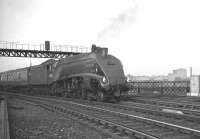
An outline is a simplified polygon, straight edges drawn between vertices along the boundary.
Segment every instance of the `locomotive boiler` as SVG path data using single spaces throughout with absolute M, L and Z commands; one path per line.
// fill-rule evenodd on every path
M 126 79 L 124 73 L 122 64 L 119 59 L 107 53 L 107 48 L 100 48 L 93 45 L 91 53 L 80 54 L 73 56 L 71 56 L 57 60 L 51 59 L 39 65 L 29 67 L 0 73 L 0 80 L 1 88 L 5 90 L 17 90 L 17 92 L 25 92 L 31 94 L 49 95 L 58 96 L 78 98 L 87 99 L 92 99 L 100 101 L 110 100 L 112 99 L 119 100 L 122 93 L 125 87 Z

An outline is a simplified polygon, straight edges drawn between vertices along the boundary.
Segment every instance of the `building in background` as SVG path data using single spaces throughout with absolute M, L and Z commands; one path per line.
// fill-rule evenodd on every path
M 127 80 L 130 81 L 140 81 L 149 80 L 149 77 L 151 76 L 135 76 L 128 74 L 127 76 Z
M 130 81 L 175 81 L 188 80 L 189 78 L 187 76 L 187 70 L 183 68 L 179 68 L 181 69 L 176 69 L 171 72 L 173 73 L 170 73 L 166 76 L 162 75 L 156 76 L 135 76 L 128 74 L 127 76 L 127 80 Z
M 168 80 L 173 80 L 171 81 L 178 80 L 183 80 L 187 79 L 187 70 L 183 68 L 178 69 L 172 71 L 174 72 L 168 74 Z

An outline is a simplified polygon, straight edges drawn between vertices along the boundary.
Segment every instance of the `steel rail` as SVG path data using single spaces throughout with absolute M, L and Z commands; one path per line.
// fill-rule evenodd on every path
M 144 99 L 138 98 L 140 99 L 132 99 L 130 100 L 135 101 L 140 103 L 141 102 L 145 102 L 143 103 L 150 104 L 148 103 L 155 105 L 160 105 L 164 106 L 162 105 L 169 106 L 173 106 L 177 108 L 183 107 L 182 108 L 195 111 L 196 110 L 200 110 L 200 105 L 195 104 L 183 103 L 178 103 L 169 101 L 169 102 L 158 100 L 150 100 Z
M 161 110 L 164 109 L 170 109 L 180 111 L 184 113 L 185 114 L 187 114 L 200 115 L 200 110 L 196 110 L 183 108 L 172 107 L 159 105 L 159 106 L 151 104 L 146 104 L 148 103 L 143 104 L 138 102 L 130 102 L 132 101 L 124 102 L 126 101 L 122 102 L 119 104 L 124 105 L 129 105 L 129 104 L 132 105 L 140 107 L 142 106 L 145 107 L 153 107 Z M 132 106 L 128 106 L 130 107 Z

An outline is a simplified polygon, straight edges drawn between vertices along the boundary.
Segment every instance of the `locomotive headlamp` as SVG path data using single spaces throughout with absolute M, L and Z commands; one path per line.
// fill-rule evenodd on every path
M 104 78 L 102 79 L 103 83 L 107 83 L 107 81 L 106 77 L 102 77 Z

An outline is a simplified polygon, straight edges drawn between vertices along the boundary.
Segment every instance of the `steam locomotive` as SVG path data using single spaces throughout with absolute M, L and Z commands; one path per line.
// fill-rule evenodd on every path
M 39 65 L 8 71 L 0 73 L 0 89 L 5 90 L 27 93 L 33 95 L 35 94 L 68 97 L 78 98 L 85 99 L 93 99 L 99 101 L 115 100 L 119 100 L 122 93 L 126 87 L 126 78 L 124 74 L 123 67 L 119 59 L 111 55 L 108 55 L 108 49 L 104 48 L 96 47 L 94 44 L 92 47 L 92 52 L 90 53 L 79 54 L 74 56 L 71 56 L 57 60 L 51 59 Z

